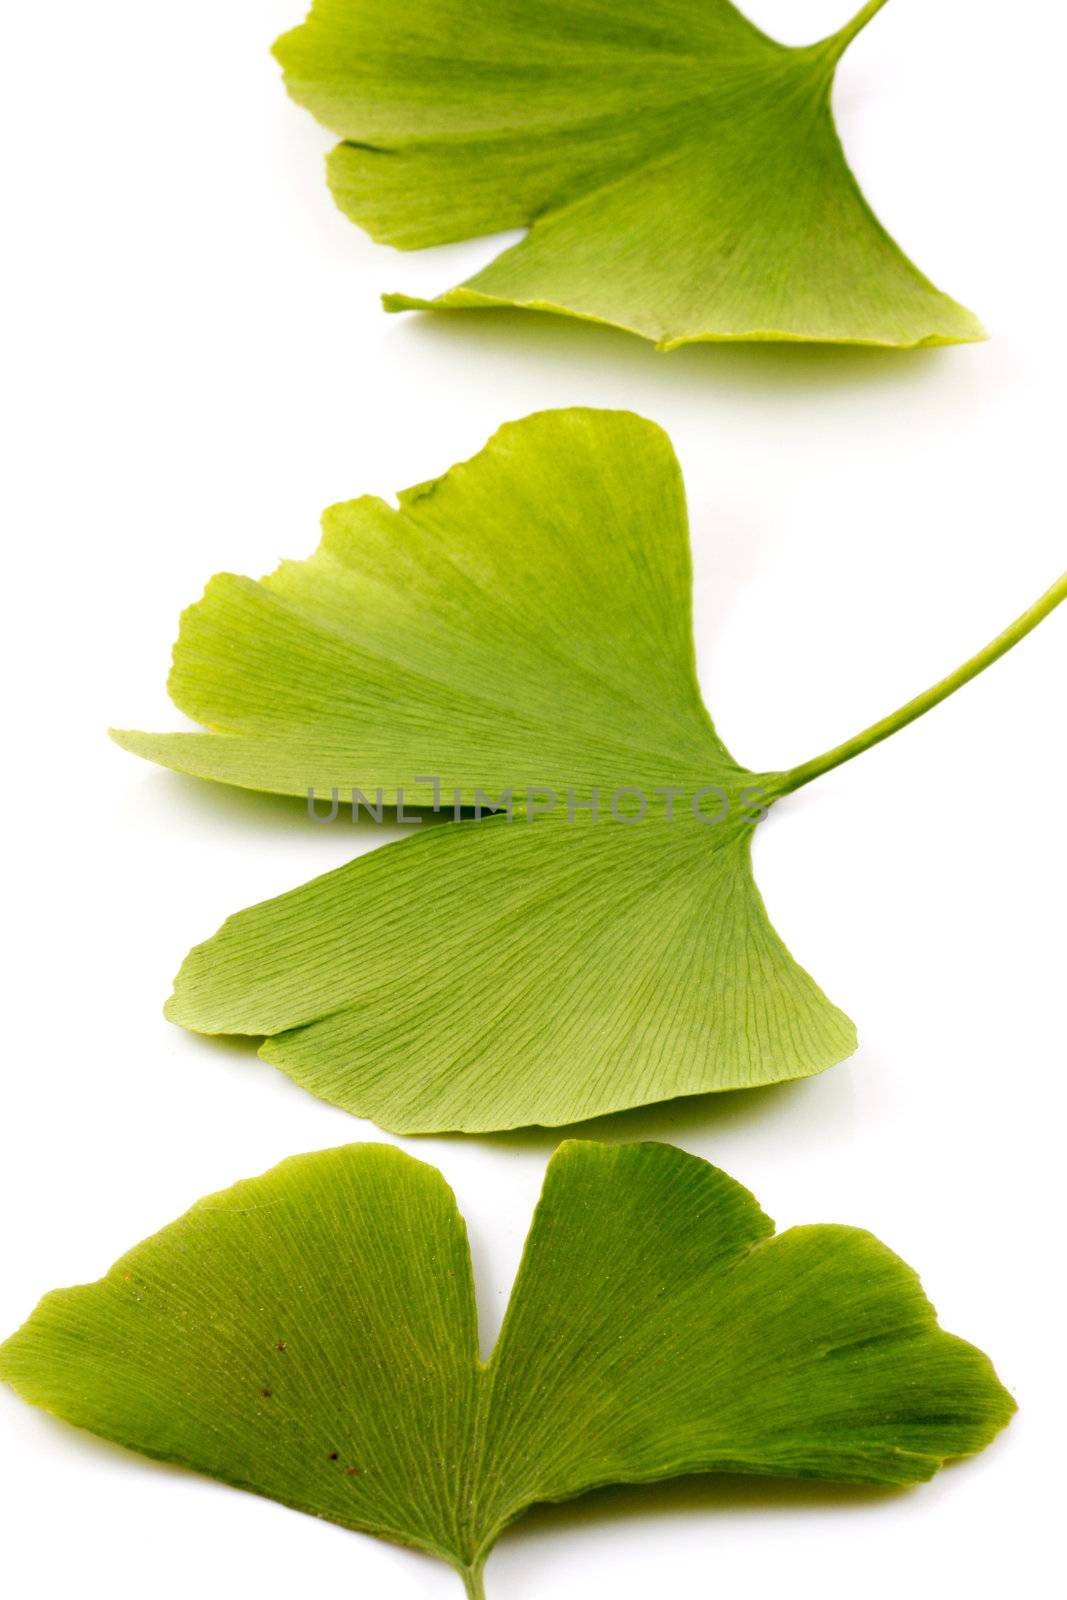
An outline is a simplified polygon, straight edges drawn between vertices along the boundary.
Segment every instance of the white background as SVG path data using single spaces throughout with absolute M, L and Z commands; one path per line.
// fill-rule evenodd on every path
M 846 149 L 878 214 L 926 272 L 985 319 L 990 344 L 920 354 L 705 346 L 666 356 L 620 333 L 518 315 L 386 318 L 379 290 L 435 293 L 471 273 L 500 240 L 402 256 L 374 245 L 333 209 L 320 173 L 328 138 L 284 96 L 268 44 L 300 16 L 301 0 L 187 0 L 177 9 L 130 0 L 4 5 L 4 446 L 7 918 L 0 1333 L 14 1329 L 48 1287 L 96 1278 L 120 1252 L 209 1192 L 297 1151 L 385 1135 L 314 1100 L 245 1049 L 193 1037 L 164 1022 L 160 1008 L 183 954 L 232 910 L 302 882 L 355 851 L 351 830 L 312 828 L 300 803 L 246 795 L 153 770 L 108 743 L 106 726 L 181 727 L 163 687 L 178 613 L 216 569 L 259 574 L 314 547 L 321 507 L 364 491 L 388 494 L 474 452 L 503 419 L 569 403 L 631 406 L 667 426 L 691 495 L 701 682 L 727 745 L 754 768 L 790 765 L 843 738 L 951 669 L 1029 604 L 1066 564 L 1060 522 L 1063 374 L 1062 65 L 1067 29 L 1056 8 L 1030 1 L 894 0 L 845 57 L 835 101 Z M 916 727 L 780 806 L 758 835 L 755 866 L 773 918 L 794 953 L 859 1023 L 862 1049 L 850 1062 L 797 1086 L 652 1108 L 593 1125 L 602 1137 L 675 1139 L 750 1185 L 780 1225 L 825 1220 L 869 1226 L 920 1270 L 945 1324 L 988 1350 L 1022 1411 L 987 1454 L 900 1495 L 694 1480 L 536 1512 L 503 1540 L 488 1569 L 491 1597 L 770 1597 L 1044 1593 L 1061 1522 L 1062 1334 L 1053 1305 L 1061 1268 L 1067 609 Z M 10 1595 L 290 1600 L 293 1594 L 458 1597 L 455 1576 L 425 1559 L 105 1446 L 1 1393 L 3 1560 Z M 454 1184 L 472 1234 L 486 1343 L 494 1338 L 554 1133 L 408 1142 Z M 790 43 L 818 38 L 846 20 L 849 0 L 748 0 L 752 17 Z

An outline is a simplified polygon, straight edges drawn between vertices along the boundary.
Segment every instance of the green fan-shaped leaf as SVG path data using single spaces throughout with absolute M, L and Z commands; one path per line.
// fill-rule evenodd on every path
M 294 794 L 360 791 L 371 803 L 429 805 L 436 798 L 465 817 L 364 856 L 308 885 L 239 914 L 186 959 L 167 1014 L 200 1032 L 268 1036 L 261 1053 L 320 1096 L 397 1131 L 484 1130 L 534 1123 L 557 1125 L 677 1095 L 750 1087 L 819 1072 L 854 1049 L 854 1029 L 791 957 L 771 927 L 750 870 L 753 817 L 765 806 L 921 714 L 1011 645 L 1067 594 L 1067 578 L 959 672 L 846 744 L 787 773 L 747 771 L 725 751 L 699 698 L 691 644 L 689 555 L 683 487 L 669 442 L 657 427 L 629 414 L 577 410 L 540 414 L 503 428 L 477 458 L 401 496 L 399 510 L 365 499 L 328 511 L 320 550 L 259 583 L 223 575 L 184 616 L 170 686 L 177 704 L 215 733 L 115 735 L 126 748 L 181 771 L 252 788 Z M 510 792 L 514 811 L 471 820 L 470 811 Z
M 329 181 L 340 209 L 376 238 L 407 250 L 520 226 L 530 229 L 523 240 L 459 287 L 430 302 L 398 294 L 384 297 L 389 310 L 516 306 L 616 325 L 669 348 L 697 341 L 751 339 L 820 341 L 910 347 L 972 340 L 985 336 L 973 315 L 933 287 L 891 240 L 870 210 L 845 160 L 830 109 L 834 73 L 844 49 L 886 0 L 872 0 L 842 31 L 810 48 L 787 48 L 764 36 L 726 0 L 434 0 L 401 9 L 389 0 L 316 0 L 307 21 L 275 45 L 290 93 L 343 141 L 329 159 Z
M 359 1145 L 298 1157 L 208 1199 L 121 1259 L 99 1283 L 51 1293 L 0 1351 L 0 1375 L 27 1400 L 103 1437 L 349 1527 L 431 1552 L 456 1568 L 477 1597 L 485 1559 L 501 1532 L 535 1502 L 564 1500 L 606 1483 L 653 1481 L 691 1472 L 726 1472 L 903 1486 L 929 1479 L 946 1459 L 980 1451 L 1015 1410 L 984 1354 L 942 1331 L 914 1273 L 867 1232 L 840 1226 L 798 1227 L 778 1236 L 750 1194 L 715 1168 L 670 1146 L 567 1143 L 551 1162 L 498 1344 L 488 1364 L 480 1362 L 471 1266 L 462 1219 L 439 1173 L 386 1145 Z

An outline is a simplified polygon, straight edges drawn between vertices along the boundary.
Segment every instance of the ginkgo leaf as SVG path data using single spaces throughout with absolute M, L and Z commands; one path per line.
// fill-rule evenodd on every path
M 115 734 L 122 746 L 181 771 L 275 793 L 362 794 L 369 803 L 429 805 L 436 796 L 469 819 L 422 831 L 231 918 L 181 969 L 167 1014 L 201 1033 L 268 1036 L 261 1053 L 318 1095 L 397 1132 L 482 1131 L 535 1123 L 557 1125 L 684 1094 L 751 1087 L 820 1072 L 855 1049 L 854 1028 L 791 957 L 771 927 L 749 866 L 758 811 L 926 711 L 1007 649 L 1067 594 L 1067 576 L 998 640 L 933 689 L 840 747 L 788 772 L 749 772 L 725 751 L 699 698 L 691 641 L 689 553 L 683 487 L 669 442 L 657 427 L 629 414 L 578 410 L 540 414 L 505 427 L 475 459 L 401 496 L 399 511 L 366 499 L 327 512 L 321 549 L 258 583 L 223 575 L 184 616 L 170 686 L 176 702 L 216 733 Z M 512 815 L 468 816 L 510 793 Z
M 712 1166 L 668 1145 L 565 1143 L 551 1161 L 499 1340 L 488 1364 L 479 1360 L 476 1307 L 465 1227 L 440 1173 L 386 1145 L 357 1145 L 298 1157 L 208 1199 L 121 1259 L 99 1283 L 53 1292 L 0 1350 L 0 1375 L 27 1400 L 103 1437 L 351 1528 L 428 1551 L 459 1570 L 470 1596 L 481 1596 L 483 1563 L 501 1532 L 535 1502 L 566 1500 L 601 1485 L 713 1471 L 903 1486 L 929 1479 L 946 1460 L 982 1450 L 1016 1409 L 984 1354 L 940 1329 L 915 1273 L 868 1232 L 832 1225 L 794 1228 L 778 1236 L 750 1193 Z
M 790 49 L 764 36 L 727 0 L 434 0 L 400 9 L 390 0 L 316 0 L 307 21 L 275 45 L 290 94 L 343 140 L 329 159 L 329 180 L 339 207 L 376 239 L 408 250 L 524 226 L 526 237 L 466 282 L 433 301 L 387 294 L 387 310 L 514 306 L 611 324 L 670 348 L 699 340 L 797 340 L 910 347 L 984 338 L 976 318 L 929 283 L 874 218 L 847 164 L 831 114 L 831 92 L 839 57 L 886 0 L 871 0 L 845 28 L 814 46 Z

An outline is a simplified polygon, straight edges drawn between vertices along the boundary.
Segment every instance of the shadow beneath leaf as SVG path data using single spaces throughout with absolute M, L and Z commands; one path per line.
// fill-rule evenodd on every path
M 675 1143 L 715 1131 L 743 1128 L 767 1117 L 773 1111 L 795 1115 L 800 1101 L 811 1092 L 814 1079 L 801 1079 L 750 1089 L 678 1097 L 562 1126 L 534 1126 L 489 1133 L 435 1133 L 426 1137 L 448 1140 L 477 1138 L 480 1142 L 499 1149 L 549 1153 L 567 1139 L 592 1139 L 607 1143 L 649 1140 Z
M 570 378 L 585 372 L 598 379 L 650 381 L 667 395 L 713 393 L 716 387 L 730 390 L 732 396 L 808 398 L 815 391 L 829 392 L 882 387 L 913 389 L 938 381 L 967 346 L 902 350 L 846 345 L 745 341 L 693 344 L 664 353 L 645 340 L 621 330 L 552 313 L 503 308 L 400 313 L 396 338 L 460 353 L 464 358 L 521 354 L 558 375 L 562 363 L 570 364 Z
M 172 1477 L 186 1478 L 191 1475 L 200 1476 L 191 1469 L 177 1463 L 143 1455 L 134 1449 L 123 1446 L 79 1426 L 36 1406 L 30 1408 L 31 1424 L 23 1414 L 22 1426 L 35 1425 L 45 1434 L 53 1436 L 68 1456 L 80 1455 L 87 1458 L 89 1467 L 98 1462 L 106 1462 L 122 1470 L 142 1471 L 147 1467 Z M 17 1398 L 14 1402 L 21 1407 L 24 1402 Z
M 911 1487 L 890 1487 L 731 1475 L 691 1475 L 654 1483 L 609 1485 L 560 1503 L 532 1505 L 503 1535 L 502 1547 L 515 1553 L 517 1546 L 595 1526 L 600 1528 L 670 1517 L 762 1516 L 778 1513 L 854 1513 L 898 1501 L 913 1492 Z M 178 1480 L 195 1480 L 229 1492 L 231 1486 L 192 1467 L 148 1456 L 90 1432 L 41 1409 L 31 1408 L 34 1421 L 44 1434 L 52 1435 L 68 1456 L 80 1456 L 90 1470 L 99 1464 L 123 1472 L 154 1472 Z M 405 1554 L 425 1563 L 427 1573 L 433 1558 L 405 1546 Z M 949 1472 L 962 1463 L 951 1462 L 943 1470 Z M 289 1509 L 274 1501 L 274 1511 Z M 347 1536 L 350 1530 L 339 1528 L 337 1532 Z
M 258 1052 L 265 1041 L 265 1036 L 229 1034 L 206 1035 L 183 1029 L 183 1035 L 197 1047 L 221 1053 L 237 1062 L 244 1058 L 249 1064 L 264 1067 L 268 1065 L 259 1059 Z
M 564 1142 L 571 1139 L 618 1143 L 650 1141 L 687 1146 L 713 1135 L 735 1133 L 779 1117 L 788 1118 L 795 1137 L 801 1138 L 807 1121 L 818 1125 L 819 1137 L 825 1140 L 835 1113 L 848 1119 L 852 1114 L 852 1078 L 844 1073 L 829 1109 L 826 1102 L 827 1073 L 837 1078 L 836 1068 L 826 1073 L 751 1089 L 679 1097 L 560 1126 L 537 1125 L 498 1131 L 437 1130 L 405 1132 L 403 1137 L 417 1144 L 439 1142 L 445 1145 L 475 1141 L 491 1150 L 548 1157 Z M 222 1065 L 253 1067 L 267 1075 L 273 1088 L 302 1097 L 310 1093 L 281 1068 L 258 1057 L 266 1036 L 224 1034 L 208 1035 L 186 1030 L 185 1037 L 196 1050 L 223 1056 Z M 321 1104 L 360 1123 L 365 1118 L 323 1099 Z
M 692 1475 L 655 1483 L 614 1485 L 594 1490 L 571 1501 L 533 1506 L 507 1533 L 508 1543 L 526 1536 L 532 1538 L 563 1533 L 594 1523 L 600 1525 L 677 1515 L 730 1516 L 776 1512 L 823 1510 L 837 1513 L 860 1510 L 901 1498 L 911 1492 L 910 1488 L 830 1483 L 824 1481 L 722 1474 L 718 1475 Z
M 352 806 L 339 795 L 338 813 L 331 822 L 331 797 L 324 793 L 316 795 L 317 821 L 310 817 L 306 797 L 287 796 L 246 789 L 163 769 L 151 775 L 153 804 L 180 809 L 186 816 L 201 817 L 247 832 L 249 828 L 272 833 L 323 835 L 342 829 L 358 829 L 361 841 L 378 832 L 382 843 L 406 837 L 427 825 L 439 825 L 452 820 L 451 806 L 436 813 L 430 808 L 407 808 L 406 814 L 420 822 L 398 822 L 396 807 L 383 806 L 381 823 L 361 808 L 353 817 Z

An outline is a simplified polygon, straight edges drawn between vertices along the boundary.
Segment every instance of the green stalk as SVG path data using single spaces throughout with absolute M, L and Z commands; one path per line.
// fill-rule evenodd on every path
M 467 1600 L 485 1600 L 485 1593 L 483 1577 L 484 1561 L 480 1561 L 473 1566 L 462 1568 L 461 1573 L 465 1586 Z
M 774 799 L 792 792 L 892 735 L 954 693 L 1018 643 L 1067 597 L 1067 571 L 1035 603 L 989 644 L 952 673 L 931 688 L 845 742 L 783 774 L 770 788 L 769 794 Z
M 886 0 L 868 0 L 858 14 L 838 32 L 825 40 L 820 48 L 826 49 L 832 56 L 834 61 L 838 60 L 848 46 L 882 8 L 886 4 Z

